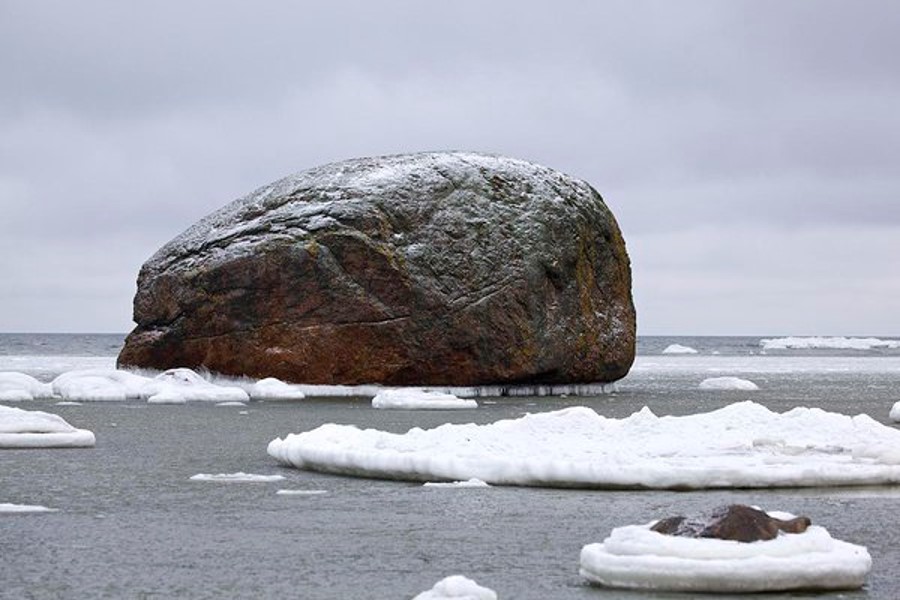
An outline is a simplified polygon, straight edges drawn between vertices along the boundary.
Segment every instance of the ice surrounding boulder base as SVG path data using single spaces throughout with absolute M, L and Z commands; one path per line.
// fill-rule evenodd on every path
M 654 522 L 643 525 L 632 525 L 616 528 L 603 542 L 585 545 L 580 554 L 580 573 L 593 583 L 609 587 L 690 592 L 739 593 L 816 589 L 821 590 L 855 589 L 862 586 L 871 568 L 871 558 L 866 548 L 832 538 L 824 527 L 812 525 L 805 532 L 796 534 L 780 533 L 775 539 L 748 543 L 720 539 L 678 537 L 655 532 L 650 529 Z M 769 513 L 781 519 L 794 517 L 785 513 Z
M 710 390 L 735 391 L 756 391 L 760 389 L 755 383 L 749 380 L 732 376 L 723 376 L 704 379 L 699 385 L 699 389 Z
M 13 407 L 0 406 L 0 448 L 52 448 L 75 447 L 91 447 L 95 445 L 95 435 L 90 431 L 76 428 L 57 415 L 39 411 L 28 411 Z
M 51 398 L 53 395 L 53 391 L 50 385 L 41 382 L 33 377 L 23 373 L 13 372 L 0 372 L 0 401 L 7 402 L 27 401 L 31 400 Z
M 349 160 L 307 170 L 268 185 L 204 218 L 164 246 L 141 267 L 134 304 L 135 327 L 118 358 L 119 365 L 159 369 L 184 366 L 237 376 L 266 377 L 311 384 L 379 384 L 393 386 L 460 386 L 605 383 L 624 377 L 634 357 L 635 323 L 629 258 L 617 223 L 598 193 L 588 183 L 522 160 L 466 152 L 436 152 Z
M 194 371 L 184 368 L 176 368 L 164 372 L 154 377 L 148 377 L 124 370 L 106 369 L 94 369 L 70 371 L 57 377 L 51 384 L 54 394 L 68 401 L 123 401 L 133 399 L 142 399 L 154 404 L 182 404 L 191 401 L 226 402 L 241 402 L 249 400 L 249 394 L 239 387 L 217 385 L 208 381 Z
M 658 417 L 646 408 L 624 419 L 605 418 L 585 406 L 535 414 L 485 425 L 447 424 L 428 430 L 414 428 L 404 434 L 327 423 L 311 431 L 275 439 L 268 445 L 268 453 L 280 462 L 300 468 L 359 476 L 424 481 L 453 481 L 477 478 L 491 484 L 606 488 L 653 488 L 668 489 L 793 487 L 900 484 L 900 432 L 863 415 L 852 417 L 812 408 L 798 408 L 779 414 L 752 402 L 740 402 L 715 411 L 679 417 Z
M 380 409 L 419 409 L 444 410 L 477 408 L 477 402 L 473 400 L 463 400 L 452 394 L 433 391 L 428 391 L 416 388 L 402 388 L 398 389 L 387 389 L 378 393 L 372 400 L 372 407 Z
M 432 588 L 417 595 L 413 600 L 497 600 L 498 596 L 493 590 L 479 585 L 473 580 L 461 575 L 454 575 L 445 578 L 436 583 Z

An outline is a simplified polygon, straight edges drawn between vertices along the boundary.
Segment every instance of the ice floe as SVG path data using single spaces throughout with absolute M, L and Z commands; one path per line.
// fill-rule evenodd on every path
M 815 589 L 854 589 L 862 586 L 871 567 L 871 558 L 866 548 L 832 538 L 824 527 L 812 525 L 803 533 L 781 533 L 774 539 L 749 543 L 718 539 L 681 537 L 663 534 L 650 530 L 655 521 L 644 525 L 631 525 L 615 528 L 603 542 L 584 545 L 580 557 L 580 573 L 593 583 L 611 587 L 692 592 L 736 593 Z M 769 512 L 771 516 L 784 519 L 794 517 L 785 513 Z
M 28 411 L 13 407 L 0 406 L 0 448 L 46 448 L 69 447 L 91 447 L 95 445 L 95 435 L 90 431 L 76 428 L 57 415 L 39 411 Z
M 251 398 L 255 399 L 292 400 L 300 400 L 305 398 L 306 394 L 301 390 L 299 386 L 286 383 L 276 378 L 269 377 L 260 380 L 256 382 L 251 386 L 247 390 Z
M 309 489 L 305 490 L 301 489 L 278 489 L 276 495 L 304 496 L 319 495 L 328 494 L 328 490 L 314 489 Z
M 900 402 L 896 402 L 892 407 L 889 414 L 890 419 L 895 422 L 900 422 Z
M 39 505 L 28 505 L 9 503 L 0 503 L 0 513 L 36 513 L 57 512 L 58 509 L 50 508 Z
M 163 404 L 181 404 L 191 401 L 221 402 L 226 401 L 249 401 L 249 394 L 239 387 L 218 385 L 208 381 L 194 371 L 185 368 L 169 369 L 154 377 L 148 377 L 124 370 L 106 369 L 94 369 L 71 371 L 58 376 L 51 384 L 55 395 L 69 401 L 122 401 L 130 399 L 145 399 L 148 403 Z
M 863 414 L 852 417 L 815 408 L 796 408 L 780 414 L 747 400 L 710 412 L 684 416 L 655 416 L 647 407 L 624 419 L 605 418 L 587 407 L 574 407 L 485 424 L 445 424 L 427 431 L 416 427 L 403 434 L 327 423 L 313 430 L 275 439 L 268 445 L 268 454 L 282 463 L 301 468 L 358 476 L 424 481 L 454 481 L 478 478 L 490 484 L 574 487 L 689 489 L 872 485 L 900 483 L 900 432 Z
M 698 385 L 699 389 L 708 390 L 723 390 L 746 391 L 755 391 L 760 389 L 753 381 L 732 376 L 724 376 L 722 377 L 714 377 L 705 379 Z
M 868 350 L 879 348 L 896 349 L 900 348 L 900 340 L 887 340 L 871 337 L 830 337 L 813 336 L 809 337 L 791 337 L 760 339 L 760 345 L 766 350 L 801 349 L 825 349 L 856 350 Z
M 415 596 L 413 600 L 497 600 L 497 594 L 493 590 L 479 585 L 473 580 L 461 575 L 452 575 L 441 580 L 430 589 Z
M 43 383 L 31 376 L 23 373 L 15 372 L 0 372 L 0 401 L 7 402 L 26 401 L 38 399 L 51 398 L 53 395 L 53 390 L 49 384 Z
M 226 474 L 227 473 L 214 474 L 208 474 L 202 473 L 191 476 L 190 480 L 194 481 L 215 482 L 248 482 L 259 483 L 280 481 L 286 478 L 280 475 L 266 475 L 252 474 L 241 472 Z
M 483 488 L 490 487 L 490 485 L 484 481 L 476 478 L 472 478 L 464 481 L 442 482 L 424 482 L 423 487 L 444 488 Z
M 473 400 L 463 400 L 452 394 L 434 391 L 429 391 L 418 388 L 400 388 L 396 389 L 386 389 L 377 394 L 372 401 L 372 407 L 380 409 L 440 409 L 440 410 L 477 408 L 477 402 Z
M 662 352 L 664 354 L 696 354 L 699 352 L 697 350 L 691 347 L 682 345 L 676 343 L 668 345 Z

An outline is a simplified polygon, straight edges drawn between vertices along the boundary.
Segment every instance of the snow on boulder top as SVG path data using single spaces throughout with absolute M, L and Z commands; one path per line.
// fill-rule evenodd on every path
M 696 354 L 699 352 L 694 348 L 682 345 L 675 343 L 677 344 L 671 344 L 665 348 L 662 352 L 664 354 Z
M 480 479 L 490 484 L 607 488 L 652 488 L 667 489 L 791 487 L 900 484 L 900 432 L 863 415 L 852 417 L 812 408 L 798 408 L 779 414 L 753 402 L 740 402 L 715 411 L 679 417 L 657 416 L 646 408 L 624 419 L 608 419 L 585 407 L 575 407 L 486 424 L 447 424 L 428 430 L 415 428 L 403 434 L 332 424 L 270 441 L 268 453 L 280 462 L 300 468 L 358 476 L 426 481 Z
M 473 580 L 461 575 L 454 575 L 445 578 L 435 584 L 432 588 L 417 595 L 413 600 L 497 600 L 498 596 L 493 590 L 479 585 Z
M 214 212 L 162 247 L 141 269 L 133 308 L 137 325 L 118 358 L 119 365 L 163 369 L 176 366 L 203 367 L 226 375 L 276 378 L 289 382 L 326 385 L 447 386 L 604 383 L 623 378 L 634 359 L 635 322 L 629 261 L 618 224 L 598 193 L 590 185 L 549 168 L 516 159 L 466 152 L 434 152 L 350 160 L 314 168 L 282 179 Z
M 44 448 L 67 447 L 91 447 L 95 445 L 95 437 L 92 432 L 76 428 L 57 415 L 39 411 L 28 411 L 12 407 L 0 406 L 0 448 Z
M 760 339 L 760 346 L 766 350 L 801 349 L 833 349 L 868 350 L 879 348 L 896 349 L 900 348 L 900 340 L 884 340 L 872 337 L 861 338 L 845 337 L 789 337 L 765 339 Z
M 754 382 L 749 380 L 731 376 L 724 376 L 722 377 L 714 377 L 705 379 L 698 385 L 699 389 L 708 390 L 714 390 L 755 391 L 760 389 Z
M 421 409 L 444 410 L 477 408 L 478 404 L 473 400 L 465 400 L 451 394 L 412 388 L 383 390 L 372 399 L 372 407 L 382 409 Z
M 643 525 L 631 525 L 615 528 L 603 542 L 584 545 L 580 557 L 580 572 L 589 582 L 610 587 L 688 592 L 741 593 L 815 589 L 819 590 L 854 589 L 862 586 L 871 568 L 871 558 L 866 548 L 832 538 L 824 527 L 812 525 L 802 533 L 781 533 L 773 539 L 748 543 L 710 538 L 678 537 L 652 531 L 653 522 Z M 792 515 L 768 513 L 783 519 Z

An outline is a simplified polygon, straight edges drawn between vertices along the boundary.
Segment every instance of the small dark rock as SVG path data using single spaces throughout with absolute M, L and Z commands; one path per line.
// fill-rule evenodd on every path
M 665 534 L 684 537 L 709 538 L 747 542 L 761 541 L 774 539 L 781 530 L 787 533 L 803 533 L 809 526 L 812 520 L 803 516 L 788 520 L 773 518 L 763 511 L 744 505 L 736 504 L 717 508 L 712 513 L 692 516 L 678 516 L 662 519 L 651 528 L 654 531 Z

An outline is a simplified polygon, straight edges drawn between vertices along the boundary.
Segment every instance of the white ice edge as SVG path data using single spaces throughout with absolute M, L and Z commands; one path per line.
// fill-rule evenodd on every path
M 424 390 L 420 388 L 395 388 L 382 390 L 372 400 L 372 408 L 383 409 L 395 409 L 412 410 L 416 409 L 433 410 L 453 410 L 478 408 L 478 403 L 473 400 L 464 400 L 452 394 L 440 392 Z
M 811 526 L 802 534 L 781 534 L 773 540 L 749 543 L 703 538 L 687 538 L 661 534 L 650 530 L 648 524 L 615 528 L 604 542 L 585 545 L 580 554 L 580 573 L 591 582 L 610 587 L 695 592 L 739 593 L 811 589 L 854 589 L 862 586 L 871 567 L 871 557 L 865 547 L 834 539 L 821 526 Z
M 760 388 L 752 381 L 732 376 L 708 377 L 699 383 L 699 389 L 707 390 L 726 391 L 756 391 Z
M 0 503 L 0 513 L 13 513 L 17 514 L 30 513 L 38 513 L 57 512 L 59 509 L 45 507 L 40 505 L 29 505 L 9 503 Z
M 308 496 L 328 494 L 328 490 L 314 489 L 309 489 L 305 490 L 299 489 L 280 489 L 276 491 L 276 495 L 301 496 Z
M 437 488 L 447 488 L 454 489 L 463 488 L 461 489 L 470 488 L 484 488 L 491 487 L 489 484 L 482 480 L 476 478 L 472 478 L 464 481 L 442 482 L 425 482 L 422 487 Z
M 270 441 L 268 454 L 283 464 L 306 469 L 357 476 L 422 481 L 463 481 L 476 477 L 490 484 L 566 487 L 684 489 L 883 485 L 900 483 L 900 431 L 877 422 L 865 415 L 851 417 L 818 409 L 797 408 L 780 415 L 752 402 L 741 402 L 712 412 L 680 417 L 658 417 L 646 408 L 624 419 L 608 419 L 585 407 L 574 407 L 486 424 L 447 424 L 428 430 L 416 428 L 401 434 L 327 423 L 313 430 Z
M 790 336 L 786 337 L 761 339 L 760 346 L 766 350 L 818 349 L 861 350 L 870 350 L 878 348 L 895 349 L 900 348 L 900 340 L 886 339 L 871 337 L 814 336 Z
M 263 475 L 238 472 L 236 473 L 227 473 L 211 474 L 201 473 L 194 475 L 189 478 L 191 481 L 214 482 L 241 482 L 262 483 L 280 481 L 286 478 L 280 475 Z
M 76 428 L 57 415 L 40 411 L 27 411 L 19 408 L 0 405 L 0 448 L 46 448 L 91 447 L 95 445 L 95 435 L 90 431 Z

